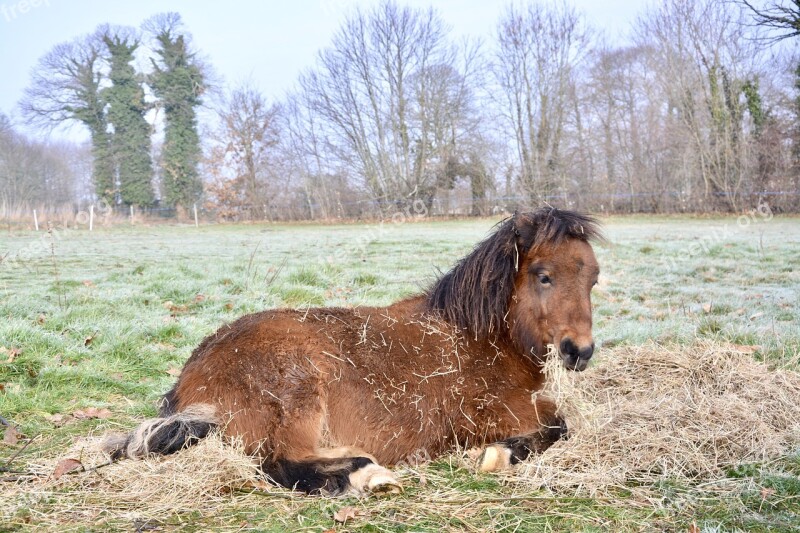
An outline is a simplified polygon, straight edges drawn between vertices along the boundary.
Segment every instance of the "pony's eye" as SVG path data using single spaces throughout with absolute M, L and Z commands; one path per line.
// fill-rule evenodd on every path
M 548 275 L 540 274 L 539 277 L 539 281 L 543 284 L 551 284 L 551 279 Z

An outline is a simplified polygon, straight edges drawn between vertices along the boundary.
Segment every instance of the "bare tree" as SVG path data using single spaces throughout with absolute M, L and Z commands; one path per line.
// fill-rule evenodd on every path
M 52 208 L 71 203 L 80 198 L 77 185 L 80 181 L 81 160 L 79 148 L 67 142 L 53 143 L 29 138 L 14 130 L 10 122 L 4 115 L 0 115 L 0 202 L 7 210 L 11 207 L 24 208 L 31 206 L 41 205 Z
M 682 194 L 694 199 L 700 198 L 702 203 L 695 203 L 695 208 L 712 209 L 719 207 L 736 210 L 741 204 L 741 195 L 747 186 L 752 160 L 751 124 L 752 114 L 747 88 L 752 88 L 758 73 L 757 68 L 761 54 L 757 43 L 749 37 L 742 10 L 737 5 L 719 0 L 668 0 L 644 14 L 638 21 L 640 43 L 651 47 L 655 62 L 652 67 L 665 93 L 676 128 L 675 141 L 684 145 L 685 156 L 694 159 L 682 169 L 683 177 L 677 182 Z M 697 184 L 694 176 L 700 176 Z
M 97 196 L 112 198 L 115 190 L 113 164 L 110 154 L 108 126 L 102 94 L 105 44 L 101 41 L 106 28 L 101 27 L 94 33 L 57 45 L 40 59 L 33 71 L 31 81 L 20 104 L 24 117 L 33 125 L 45 128 L 51 128 L 70 122 L 82 123 L 90 132 L 93 157 L 93 180 Z
M 282 147 L 287 171 L 295 185 L 303 191 L 304 204 L 308 217 L 327 219 L 339 216 L 356 216 L 360 214 L 358 209 L 353 209 L 358 201 L 348 185 L 349 176 L 345 172 L 345 167 L 338 167 L 328 155 L 327 142 L 323 133 L 324 127 L 321 119 L 304 105 L 310 98 L 299 89 L 289 94 L 284 105 Z M 347 210 L 342 202 L 343 195 L 347 199 Z
M 260 217 L 266 215 L 265 205 L 269 203 L 270 193 L 274 193 L 275 189 L 270 190 L 269 175 L 271 160 L 275 157 L 273 151 L 279 140 L 278 132 L 280 107 L 274 104 L 270 106 L 261 92 L 249 85 L 241 85 L 231 91 L 218 111 L 220 125 L 216 137 L 216 153 L 219 161 L 226 165 L 230 172 L 231 187 L 239 203 L 239 208 L 246 208 L 252 217 Z
M 496 55 L 492 71 L 503 98 L 501 104 L 505 118 L 514 132 L 514 141 L 518 155 L 519 179 L 522 189 L 533 202 L 554 193 L 560 177 L 564 174 L 562 158 L 562 144 L 564 140 L 566 122 L 570 107 L 570 90 L 575 81 L 575 70 L 591 42 L 580 15 L 571 7 L 564 3 L 544 4 L 531 2 L 519 9 L 513 5 L 507 8 L 498 25 Z
M 320 53 L 316 67 L 306 72 L 300 79 L 298 94 L 309 113 L 319 116 L 319 138 L 323 138 L 327 155 L 361 178 L 364 188 L 384 207 L 409 205 L 418 200 L 430 206 L 438 189 L 448 183 L 444 176 L 448 152 L 461 136 L 463 119 L 470 94 L 468 90 L 472 54 L 468 53 L 461 57 L 447 39 L 447 30 L 441 18 L 433 9 L 421 10 L 398 6 L 393 2 L 384 2 L 369 11 L 358 9 L 348 18 L 336 34 L 330 47 Z
M 798 36 L 800 33 L 800 0 L 792 0 L 788 2 L 777 1 L 768 3 L 765 7 L 756 7 L 751 1 L 745 0 L 740 0 L 743 5 L 747 7 L 750 11 L 756 24 L 765 28 L 771 31 L 773 41 L 777 41 Z

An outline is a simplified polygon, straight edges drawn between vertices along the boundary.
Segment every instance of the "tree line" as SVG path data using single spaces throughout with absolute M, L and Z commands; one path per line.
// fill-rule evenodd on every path
M 156 201 L 156 191 L 164 204 L 172 206 L 188 206 L 198 200 L 202 192 L 202 184 L 198 171 L 202 153 L 197 127 L 196 109 L 204 90 L 203 68 L 188 44 L 179 15 L 170 13 L 153 16 L 143 24 L 141 30 L 130 27 L 101 26 L 95 32 L 58 45 L 40 59 L 33 71 L 31 81 L 20 104 L 23 115 L 28 122 L 44 129 L 69 123 L 79 123 L 89 132 L 92 163 L 91 179 L 96 197 L 111 205 L 152 206 Z M 154 125 L 147 115 L 163 113 L 164 132 L 156 169 L 154 164 L 152 140 Z M 149 66 L 146 71 L 136 68 L 137 54 L 147 38 L 152 52 L 146 56 Z
M 664 0 L 641 11 L 624 42 L 610 40 L 567 2 L 511 4 L 502 10 L 490 40 L 457 39 L 435 8 L 417 9 L 391 1 L 350 11 L 329 43 L 283 97 L 271 100 L 250 83 L 209 92 L 208 74 L 177 14 L 158 15 L 140 29 L 102 27 L 94 34 L 57 47 L 40 61 L 21 105 L 26 118 L 39 125 L 77 120 L 90 131 L 94 194 L 114 204 L 186 206 L 201 199 L 222 218 L 325 218 L 385 215 L 424 204 L 427 213 L 454 212 L 479 215 L 545 203 L 594 211 L 631 212 L 743 211 L 767 200 L 775 209 L 800 210 L 800 63 L 786 42 L 797 34 L 800 3 L 758 4 L 720 0 Z M 163 113 L 164 139 L 154 167 L 150 142 L 158 113 Z M 134 56 L 144 37 L 152 41 L 148 70 L 136 70 Z M 214 110 L 199 136 L 196 110 L 202 103 Z

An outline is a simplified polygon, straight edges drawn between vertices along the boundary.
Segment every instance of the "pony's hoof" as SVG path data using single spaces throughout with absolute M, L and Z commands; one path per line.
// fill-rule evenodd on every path
M 387 495 L 394 494 L 398 494 L 402 492 L 402 487 L 400 483 L 389 470 L 377 464 L 372 463 L 350 474 L 350 484 L 353 490 L 360 494 Z
M 487 447 L 480 456 L 477 461 L 477 468 L 478 472 L 494 472 L 506 469 L 511 466 L 511 450 L 503 445 L 495 444 Z
M 390 476 L 375 476 L 371 478 L 368 485 L 368 489 L 370 493 L 381 496 L 386 495 L 400 494 L 403 490 L 401 485 L 393 476 L 389 475 Z

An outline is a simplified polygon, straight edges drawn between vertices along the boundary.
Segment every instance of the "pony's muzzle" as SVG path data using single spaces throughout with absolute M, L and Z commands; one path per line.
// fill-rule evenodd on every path
M 595 346 L 594 342 L 582 347 L 578 346 L 571 338 L 563 338 L 559 345 L 559 350 L 564 366 L 571 370 L 581 371 L 586 369 L 594 351 Z

